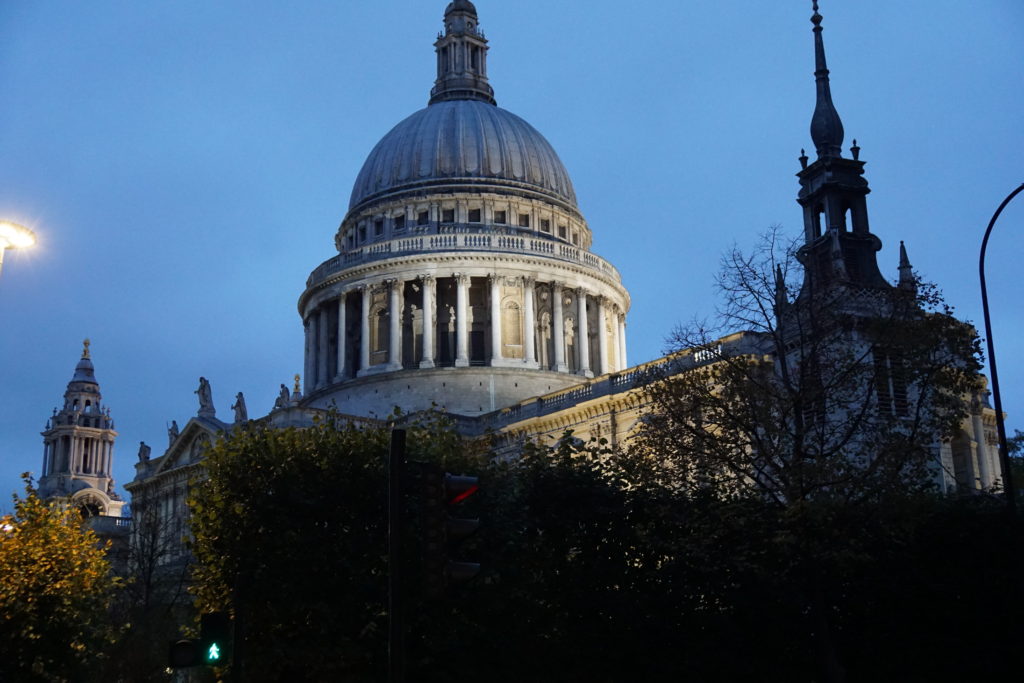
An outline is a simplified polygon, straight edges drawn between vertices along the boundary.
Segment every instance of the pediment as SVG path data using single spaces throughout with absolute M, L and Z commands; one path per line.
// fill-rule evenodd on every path
M 185 426 L 163 456 L 159 467 L 153 475 L 158 475 L 171 470 L 190 465 L 200 460 L 205 449 L 214 443 L 217 437 L 230 427 L 214 418 L 203 418 L 193 417 Z

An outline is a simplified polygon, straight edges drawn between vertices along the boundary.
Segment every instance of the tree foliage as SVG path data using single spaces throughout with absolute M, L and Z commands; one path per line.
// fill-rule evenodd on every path
M 720 497 L 705 491 L 683 496 L 657 461 L 639 452 L 615 452 L 598 442 L 586 444 L 569 436 L 551 447 L 528 445 L 516 460 L 490 460 L 436 421 L 409 434 L 410 460 L 442 462 L 448 471 L 480 475 L 483 491 L 469 500 L 483 524 L 466 556 L 484 565 L 479 578 L 441 601 L 425 601 L 419 591 L 415 490 L 409 491 L 406 570 L 408 679 L 428 683 L 462 680 L 617 683 L 630 680 L 785 681 L 841 680 L 826 676 L 826 660 L 855 680 L 962 681 L 1000 671 L 999 649 L 1009 646 L 1020 633 L 1001 628 L 1021 604 L 1016 571 L 1024 538 L 986 498 L 962 503 L 919 494 L 853 505 L 831 499 L 785 506 L 759 496 Z M 209 479 L 196 492 L 192 506 L 200 609 L 231 608 L 244 627 L 245 681 L 370 681 L 386 679 L 386 429 L 357 427 L 329 419 L 307 430 L 265 430 L 255 427 L 229 437 L 210 452 Z M 827 614 L 829 658 L 821 657 L 821 616 Z
M 383 426 L 352 425 L 332 415 L 307 429 L 269 429 L 253 424 L 214 445 L 206 454 L 206 479 L 195 488 L 191 498 L 195 592 L 200 610 L 231 609 L 243 637 L 236 646 L 244 648 L 245 680 L 381 680 L 385 634 L 387 456 L 390 430 Z M 407 458 L 461 468 L 478 459 L 451 428 L 432 419 L 409 426 Z
M 0 681 L 86 681 L 95 672 L 115 634 L 107 611 L 118 583 L 111 576 L 104 545 L 92 531 L 86 528 L 78 511 L 61 503 L 40 500 L 27 473 L 24 496 L 14 496 L 14 513 L 0 519 Z
M 968 408 L 965 397 L 978 388 L 979 344 L 973 328 L 957 320 L 934 287 L 918 282 L 912 287 L 873 289 L 836 285 L 815 292 L 811 281 L 797 282 L 796 250 L 770 231 L 753 255 L 734 249 L 726 255 L 716 285 L 723 299 L 713 324 L 697 323 L 678 328 L 669 342 L 677 357 L 648 391 L 654 410 L 642 429 L 641 448 L 668 461 L 680 489 L 691 491 L 712 489 L 725 496 L 744 495 L 751 486 L 779 502 L 796 502 L 826 496 L 853 502 L 926 488 L 934 484 L 938 470 L 937 441 L 953 436 Z M 746 332 L 721 342 L 721 334 L 739 330 Z

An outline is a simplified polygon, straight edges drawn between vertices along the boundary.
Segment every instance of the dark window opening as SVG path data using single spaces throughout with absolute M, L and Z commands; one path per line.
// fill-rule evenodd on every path
M 561 225 L 558 228 L 558 236 L 561 238 L 566 238 L 567 234 L 567 226 Z
M 504 224 L 507 222 L 507 218 L 506 211 L 495 211 L 494 216 L 494 222 L 498 224 Z
M 374 236 L 381 236 L 384 231 L 384 223 L 383 219 L 377 219 L 374 223 Z
M 398 215 L 400 216 L 395 216 L 393 220 L 394 224 L 394 228 L 397 232 L 405 229 L 405 223 L 406 219 L 404 215 Z
M 453 223 L 455 220 L 455 213 L 454 209 L 444 209 L 442 212 L 442 222 L 449 223 Z
M 529 218 L 529 214 L 521 213 L 519 216 L 519 227 L 523 227 L 525 228 L 529 227 L 530 223 Z
M 469 217 L 468 219 L 470 223 L 481 223 L 481 209 L 471 209 L 469 212 Z
M 546 219 L 541 219 L 540 224 L 541 229 L 543 232 L 550 233 L 551 229 L 550 220 Z
M 419 211 L 417 218 L 417 225 L 427 225 L 429 222 L 429 211 Z
M 358 230 L 359 234 L 359 241 L 363 243 L 366 239 L 366 227 L 364 226 L 360 226 Z

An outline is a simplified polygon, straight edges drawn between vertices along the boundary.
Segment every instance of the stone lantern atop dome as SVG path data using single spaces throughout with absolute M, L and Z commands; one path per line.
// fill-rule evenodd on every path
M 588 378 L 626 368 L 624 322 L 630 299 L 614 266 L 590 251 L 592 235 L 579 207 L 569 174 L 551 144 L 525 120 L 497 106 L 487 76 L 488 43 L 480 30 L 475 6 L 465 0 L 455 0 L 446 7 L 443 32 L 436 40 L 437 76 L 428 105 L 397 124 L 370 152 L 354 184 L 347 213 L 334 238 L 339 253 L 312 271 L 298 305 L 306 330 L 305 407 L 335 407 L 350 414 L 388 414 L 395 405 L 407 411 L 439 406 L 458 415 L 479 415 L 533 396 L 574 386 Z
M 437 54 L 437 78 L 431 93 L 430 104 L 450 100 L 478 100 L 496 105 L 493 89 L 487 80 L 487 41 L 480 30 L 475 5 L 465 0 L 457 0 L 447 6 L 444 17 L 445 31 L 434 44 Z

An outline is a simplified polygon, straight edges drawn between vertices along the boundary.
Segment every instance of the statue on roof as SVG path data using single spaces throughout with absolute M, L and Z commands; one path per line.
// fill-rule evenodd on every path
M 179 428 L 175 420 L 173 420 L 168 430 L 169 447 L 172 446 L 179 435 Z
M 204 377 L 200 377 L 199 382 L 199 386 L 195 392 L 198 396 L 199 400 L 199 408 L 198 415 L 201 417 L 215 417 L 215 409 L 213 404 L 211 387 L 209 381 Z
M 285 384 L 281 384 L 278 398 L 275 400 L 274 409 L 284 409 L 288 407 L 290 400 L 289 390 Z
M 150 458 L 151 452 L 151 447 L 146 444 L 142 441 L 139 448 L 138 454 L 139 462 L 142 463 L 148 462 Z
M 236 424 L 243 423 L 248 419 L 247 414 L 247 410 L 243 393 L 239 391 L 236 396 L 236 400 L 232 407 L 234 411 L 235 415 L 234 419 Z

